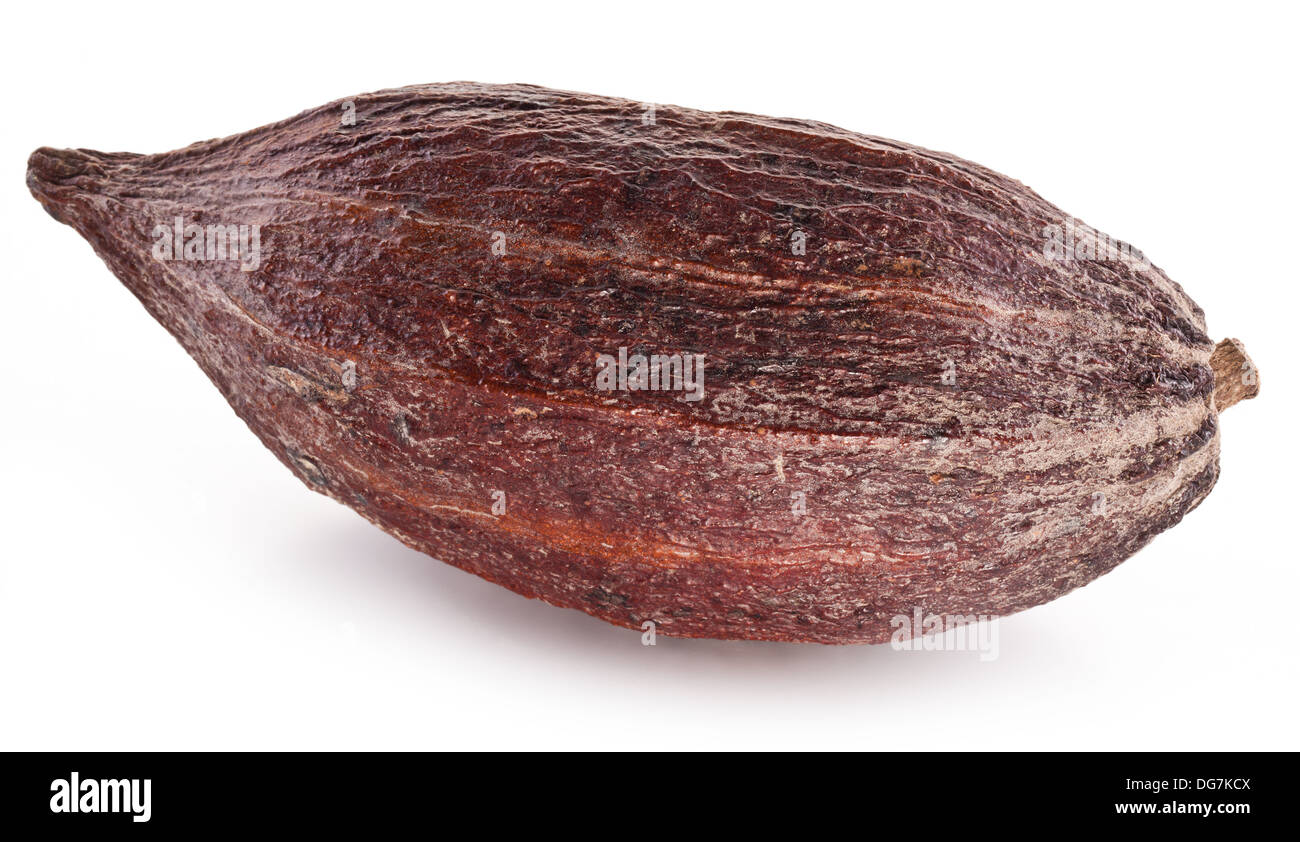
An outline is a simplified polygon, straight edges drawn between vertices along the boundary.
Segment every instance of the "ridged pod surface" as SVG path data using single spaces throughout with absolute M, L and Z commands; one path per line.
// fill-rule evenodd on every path
M 888 641 L 900 616 L 1000 616 L 1048 601 L 1105 573 L 1202 502 L 1218 476 L 1218 409 L 1258 390 L 1253 369 L 1236 342 L 1211 343 L 1200 308 L 1162 272 L 1127 251 L 1117 260 L 1045 249 L 1049 231 L 1075 230 L 1069 217 L 1014 180 L 948 155 L 801 120 L 698 111 L 519 85 L 452 83 L 396 89 L 336 102 L 261 129 L 159 155 L 40 149 L 29 160 L 28 186 L 49 212 L 78 230 L 155 317 L 180 341 L 264 444 L 310 486 L 349 506 L 413 547 L 521 593 L 634 628 L 653 620 L 659 634 L 835 643 Z M 700 400 L 681 390 L 601 389 L 598 359 L 702 353 Z M 261 251 L 240 261 L 181 249 L 191 233 L 231 224 L 259 231 Z

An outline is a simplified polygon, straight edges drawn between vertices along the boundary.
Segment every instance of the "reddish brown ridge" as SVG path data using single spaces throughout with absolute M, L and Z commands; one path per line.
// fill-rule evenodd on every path
M 1210 342 L 1200 308 L 1158 268 L 1073 220 L 1017 182 L 958 158 L 813 122 L 660 106 L 528 86 L 449 83 L 385 91 L 329 104 L 259 130 L 154 156 L 40 148 L 29 159 L 28 186 L 48 211 L 84 235 L 122 281 L 186 348 L 266 446 L 313 488 L 350 506 L 409 545 L 524 594 L 636 628 L 651 620 L 666 635 L 832 642 L 888 641 L 902 616 L 1007 614 L 1050 600 L 1106 572 L 1199 504 L 1218 476 L 1218 410 L 1257 393 L 1258 376 L 1237 341 Z M 702 392 L 599 389 L 598 359 L 626 354 L 704 355 Z M 230 226 L 245 226 L 238 260 L 212 251 Z

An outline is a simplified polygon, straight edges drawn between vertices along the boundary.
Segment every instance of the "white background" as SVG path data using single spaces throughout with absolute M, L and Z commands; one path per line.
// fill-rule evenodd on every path
M 3 5 L 3 295 L 0 318 L 3 467 L 0 561 L 0 749 L 427 748 L 760 748 L 1297 749 L 1298 628 L 1293 615 L 1300 575 L 1294 540 L 1298 425 L 1293 344 L 1297 338 L 1296 12 L 1238 2 L 1225 7 L 1030 4 L 996 10 L 898 3 L 601 4 L 571 9 L 555 3 L 309 3 Z M 1261 369 L 1262 395 L 1224 416 L 1221 482 L 1199 510 L 1118 569 L 1082 590 L 1001 622 L 999 659 L 855 647 L 668 640 L 643 648 L 638 633 L 520 597 L 408 549 L 342 506 L 310 492 L 256 441 L 184 352 L 117 281 L 74 231 L 48 218 L 23 186 L 26 156 L 39 145 L 154 152 L 253 128 L 336 98 L 386 87 L 456 79 L 528 83 L 708 109 L 806 117 L 958 154 L 1018 178 L 1070 213 L 1141 248 L 1205 308 L 1211 337 L 1239 336 Z

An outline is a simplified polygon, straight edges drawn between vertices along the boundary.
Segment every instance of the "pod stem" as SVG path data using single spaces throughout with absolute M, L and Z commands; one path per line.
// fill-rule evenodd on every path
M 1259 393 L 1259 374 L 1253 362 L 1246 353 L 1241 341 L 1228 337 L 1218 344 L 1211 355 L 1210 364 L 1215 376 L 1214 398 L 1217 409 L 1221 412 L 1242 400 L 1253 398 Z

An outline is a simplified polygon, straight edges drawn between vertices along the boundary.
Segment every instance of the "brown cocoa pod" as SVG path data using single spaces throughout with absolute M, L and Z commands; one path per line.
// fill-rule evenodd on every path
M 1237 341 L 1209 341 L 1200 307 L 1139 253 L 1077 223 L 1016 181 L 952 156 L 801 120 L 694 111 L 527 86 L 453 83 L 390 90 L 327 105 L 247 133 L 156 156 L 42 148 L 31 155 L 27 183 L 49 213 L 80 231 L 129 289 L 182 344 L 266 446 L 312 488 L 342 502 L 413 547 L 521 593 L 634 628 L 651 620 L 662 634 L 835 643 L 888 641 L 900 615 L 1001 616 L 1053 599 L 1109 570 L 1202 502 L 1218 476 L 1219 410 L 1258 391 L 1257 376 Z

